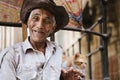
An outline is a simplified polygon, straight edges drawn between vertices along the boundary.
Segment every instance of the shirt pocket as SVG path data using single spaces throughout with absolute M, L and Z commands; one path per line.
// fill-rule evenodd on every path
M 17 77 L 21 80 L 31 80 L 36 78 L 37 74 L 36 67 L 32 65 L 24 64 L 26 65 L 21 65 L 21 66 L 18 72 Z

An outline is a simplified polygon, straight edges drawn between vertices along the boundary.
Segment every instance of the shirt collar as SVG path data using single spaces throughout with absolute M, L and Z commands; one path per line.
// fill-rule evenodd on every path
M 29 40 L 29 37 L 27 37 L 25 41 L 23 43 L 23 50 L 25 54 L 28 49 L 29 49 L 33 50 L 33 48 Z
M 56 52 L 56 44 L 54 42 L 46 40 L 48 41 L 46 41 L 47 45 L 46 50 L 50 50 L 53 54 Z
M 27 37 L 25 41 L 23 43 L 23 50 L 25 54 L 27 50 L 34 50 L 29 40 L 30 37 Z M 51 41 L 46 40 L 46 45 L 47 43 L 46 50 L 50 50 L 53 54 L 56 52 L 56 46 L 54 42 L 49 42 Z

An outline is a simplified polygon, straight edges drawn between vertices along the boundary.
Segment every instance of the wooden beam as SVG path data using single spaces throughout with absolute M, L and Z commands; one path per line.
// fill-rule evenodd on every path
M 27 26 L 26 25 L 22 23 L 22 33 L 23 41 L 26 39 L 27 35 Z

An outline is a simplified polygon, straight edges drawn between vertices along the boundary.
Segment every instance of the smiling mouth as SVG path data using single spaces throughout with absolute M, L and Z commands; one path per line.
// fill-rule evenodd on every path
M 43 31 L 33 30 L 33 31 L 37 33 L 44 34 L 44 32 Z

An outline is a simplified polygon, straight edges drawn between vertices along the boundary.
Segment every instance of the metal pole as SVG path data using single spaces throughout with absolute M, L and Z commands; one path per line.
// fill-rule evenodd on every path
M 79 45 L 79 51 L 81 54 L 81 39 L 78 39 Z
M 74 47 L 74 43 L 72 46 L 73 56 L 75 54 Z
M 100 46 L 103 46 L 100 48 L 101 56 L 101 60 L 102 72 L 102 76 L 103 80 L 104 80 L 105 74 L 105 64 L 104 60 L 105 58 L 103 50 L 104 51 L 103 47 L 104 49 L 103 45 L 104 47 L 103 43 L 103 39 L 100 35 Z M 102 35 L 103 31 L 103 23 L 102 25 L 103 20 L 102 22 L 103 18 L 102 20 L 99 20 L 99 31 Z
M 103 54 L 104 58 L 103 56 L 104 60 L 103 58 L 104 62 L 103 60 L 104 64 L 104 71 L 105 69 L 104 73 L 103 80 L 109 80 L 109 77 L 108 64 L 109 66 L 108 61 L 108 37 L 104 37 L 103 40 L 103 47 L 104 49 Z M 107 4 L 108 0 L 102 0 L 103 12 L 103 34 L 107 34 Z
M 88 57 L 89 69 L 89 79 L 92 80 L 92 67 L 91 63 L 92 65 L 91 60 L 91 55 L 89 56 Z M 91 51 L 91 50 L 90 46 L 91 48 L 90 43 L 90 34 L 87 34 L 87 41 L 88 47 L 87 45 L 88 49 L 88 53 L 92 52 Z

